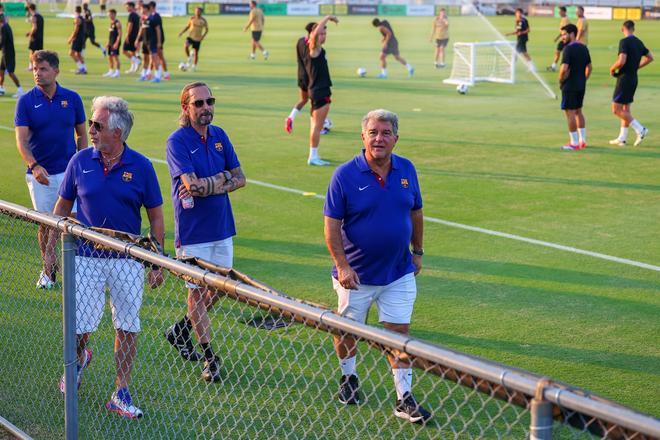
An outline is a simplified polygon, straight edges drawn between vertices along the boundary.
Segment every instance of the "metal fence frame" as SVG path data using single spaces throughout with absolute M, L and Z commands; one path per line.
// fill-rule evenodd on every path
M 268 289 L 263 290 L 233 279 L 146 250 L 134 244 L 121 241 L 91 230 L 67 219 L 43 213 L 12 203 L 0 200 L 0 215 L 11 215 L 27 221 L 54 228 L 62 232 L 63 315 L 65 384 L 66 389 L 65 418 L 66 439 L 77 439 L 77 393 L 75 383 L 75 278 L 74 261 L 76 236 L 166 269 L 178 277 L 207 284 L 233 299 L 295 320 L 310 327 L 336 334 L 347 333 L 355 336 L 386 353 L 402 353 L 412 358 L 415 366 L 442 378 L 473 389 L 511 404 L 526 407 L 530 401 L 531 423 L 529 427 L 530 439 L 552 439 L 553 421 L 558 421 L 603 438 L 647 439 L 660 438 L 660 420 L 576 388 L 527 372 L 425 342 L 421 340 L 343 318 L 332 311 L 302 302 Z M 0 424 L 19 438 L 25 438 L 25 433 L 0 416 Z

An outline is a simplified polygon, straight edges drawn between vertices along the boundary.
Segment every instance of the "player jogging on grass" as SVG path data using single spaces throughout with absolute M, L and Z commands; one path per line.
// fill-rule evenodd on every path
M 262 51 L 263 58 L 267 61 L 269 53 L 260 42 L 264 27 L 265 19 L 263 11 L 257 7 L 257 2 L 253 0 L 249 3 L 250 11 L 247 23 L 244 28 L 244 32 L 251 28 L 252 37 L 250 59 L 255 60 L 255 52 L 257 48 Z
M 31 30 L 25 35 L 29 40 L 29 57 L 31 61 L 32 54 L 36 51 L 43 49 L 44 21 L 43 16 L 37 11 L 36 4 L 32 3 L 28 7 L 31 14 Z M 27 70 L 32 72 L 32 65 L 30 60 Z
M 76 74 L 87 74 L 87 70 L 84 62 L 84 58 L 82 54 L 85 44 L 86 35 L 85 30 L 85 23 L 82 14 L 82 9 L 79 5 L 75 7 L 74 25 L 74 29 L 67 42 L 70 44 L 70 55 L 76 64 L 77 67 Z
M 24 93 L 19 81 L 15 73 L 16 60 L 14 43 L 12 30 L 4 14 L 0 14 L 0 50 L 2 51 L 2 55 L 0 59 L 0 96 L 5 95 L 4 84 L 5 71 L 17 87 L 17 92 L 12 96 L 19 99 Z
M 118 78 L 120 75 L 120 71 L 119 48 L 122 36 L 122 29 L 120 21 L 116 17 L 118 12 L 114 9 L 110 9 L 109 16 L 110 23 L 107 50 L 109 67 L 109 71 L 102 76 L 107 77 Z
M 561 31 L 565 25 L 570 24 L 570 20 L 567 16 L 567 11 L 566 7 L 562 6 L 559 9 L 560 21 L 559 28 L 559 32 L 553 41 L 558 44 L 554 52 L 554 57 L 551 66 L 547 66 L 547 70 L 552 72 L 556 71 L 557 65 L 562 51 L 564 47 L 564 43 L 561 37 Z
M 514 32 L 507 33 L 506 36 L 516 35 L 517 39 L 516 46 L 516 52 L 522 56 L 527 61 L 529 70 L 531 71 L 535 71 L 535 67 L 531 58 L 527 50 L 527 44 L 531 30 L 528 21 L 524 15 L 522 8 L 517 8 L 515 12 L 515 28 Z
M 625 146 L 629 127 L 632 126 L 637 134 L 634 146 L 638 146 L 648 134 L 648 129 L 632 116 L 631 108 L 638 82 L 637 71 L 653 61 L 652 53 L 647 49 L 642 41 L 634 35 L 635 25 L 633 21 L 629 20 L 623 23 L 621 30 L 625 37 L 620 40 L 618 58 L 610 69 L 610 74 L 617 78 L 616 85 L 613 96 L 612 111 L 621 121 L 620 135 L 608 143 L 615 145 Z
M 331 163 L 319 158 L 318 149 L 321 133 L 330 108 L 332 83 L 323 45 L 326 41 L 327 33 L 326 25 L 330 20 L 338 25 L 338 18 L 333 15 L 327 15 L 311 31 L 307 44 L 307 55 L 304 59 L 306 71 L 309 80 L 308 87 L 308 93 L 311 100 L 310 149 L 307 164 L 313 166 L 327 166 Z
M 386 59 L 388 55 L 392 55 L 399 62 L 407 68 L 409 78 L 413 76 L 415 70 L 413 66 L 407 63 L 407 62 L 404 58 L 400 56 L 398 45 L 398 41 L 395 36 L 392 28 L 390 24 L 387 20 L 380 20 L 377 18 L 372 19 L 372 25 L 380 31 L 383 37 L 382 42 L 382 47 L 380 57 L 380 62 L 381 72 L 377 77 L 383 79 L 387 78 L 387 64 Z
M 125 6 L 128 13 L 128 16 L 126 28 L 126 37 L 122 47 L 123 53 L 131 62 L 131 67 L 124 73 L 133 73 L 137 71 L 141 62 L 140 58 L 137 56 L 138 44 L 139 42 L 137 38 L 140 27 L 140 16 L 136 11 L 135 2 L 127 2 Z
M 559 73 L 559 81 L 562 93 L 561 109 L 565 111 L 569 132 L 570 142 L 562 147 L 562 150 L 581 150 L 587 146 L 586 129 L 586 123 L 582 110 L 587 81 L 591 73 L 592 69 L 590 54 L 588 48 L 576 39 L 578 30 L 574 24 L 568 24 L 562 30 L 562 38 L 565 44 L 562 61 Z
M 93 15 L 90 9 L 88 3 L 82 3 L 83 11 L 83 17 L 85 24 L 85 30 L 86 38 L 90 41 L 92 45 L 96 46 L 100 50 L 101 50 L 104 56 L 108 55 L 105 48 L 95 40 L 95 27 L 93 19 Z
M 208 22 L 202 15 L 203 9 L 199 7 L 195 9 L 194 16 L 190 18 L 186 26 L 178 35 L 180 38 L 187 30 L 189 32 L 184 45 L 184 50 L 188 61 L 184 64 L 186 69 L 190 67 L 192 71 L 195 71 L 198 63 L 198 55 L 201 45 L 202 40 L 205 38 L 209 31 Z M 190 50 L 191 46 L 193 50 Z

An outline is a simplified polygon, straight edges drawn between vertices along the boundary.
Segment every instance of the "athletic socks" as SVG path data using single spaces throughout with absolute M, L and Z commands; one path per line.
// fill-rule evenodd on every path
M 579 142 L 582 143 L 586 144 L 587 142 L 586 131 L 586 127 L 584 128 L 578 128 L 579 138 Z
M 183 318 L 174 325 L 174 333 L 180 336 L 184 340 L 188 340 L 190 336 L 190 331 L 192 328 L 192 324 L 190 320 L 186 314 Z
M 555 70 L 557 66 L 555 62 L 553 62 L 551 66 L 552 70 Z
M 382 68 L 381 71 L 381 75 L 386 76 L 387 76 L 387 68 Z
M 297 115 L 299 112 L 299 111 L 295 106 L 291 111 L 290 115 L 289 116 L 293 121 Z
M 620 133 L 618 137 L 619 140 L 624 141 L 627 139 L 629 127 L 623 127 L 623 125 L 620 129 Z
M 201 343 L 199 344 L 203 350 L 205 360 L 208 362 L 212 362 L 215 358 L 215 356 L 210 343 L 206 342 L 208 343 Z
M 412 378 L 412 368 L 404 368 L 394 369 L 393 367 L 392 371 L 397 397 L 398 400 L 402 400 L 404 395 L 409 392 L 411 392 Z
M 577 131 L 573 132 L 569 132 L 570 141 L 570 145 L 576 146 L 579 144 L 579 140 L 578 133 Z
M 355 356 L 348 358 L 339 360 L 342 373 L 345 376 L 356 375 L 356 356 Z
M 319 158 L 318 151 L 318 147 L 314 147 L 310 146 L 309 159 L 310 160 L 318 159 Z
M 630 125 L 635 131 L 638 135 L 644 128 L 640 122 L 635 119 L 634 118 Z
M 410 72 L 413 68 L 413 66 L 408 63 L 405 66 L 408 71 Z

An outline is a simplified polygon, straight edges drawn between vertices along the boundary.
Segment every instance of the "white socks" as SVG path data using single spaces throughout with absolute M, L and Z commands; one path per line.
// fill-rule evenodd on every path
M 387 76 L 387 68 L 382 68 L 381 71 L 381 73 L 383 76 Z
M 620 129 L 620 133 L 618 137 L 619 140 L 624 141 L 625 141 L 628 135 L 628 132 L 629 128 L 627 127 L 623 127 L 623 125 Z
M 293 121 L 297 115 L 299 112 L 299 111 L 295 106 L 291 111 L 290 115 L 289 116 Z
M 584 128 L 578 128 L 579 137 L 579 141 L 586 144 L 587 141 L 586 136 L 586 127 Z
M 555 62 L 553 62 L 551 66 L 552 69 L 555 70 L 557 66 Z
M 356 356 L 352 356 L 354 357 L 339 360 L 342 373 L 345 376 L 356 375 Z
M 407 63 L 405 66 L 408 71 L 410 72 L 413 68 L 413 66 Z
M 635 119 L 634 118 L 630 125 L 636 132 L 638 134 L 642 131 L 644 127 L 642 126 L 640 122 Z
M 404 395 L 409 392 L 411 392 L 412 380 L 412 368 L 401 368 L 397 369 L 392 369 L 392 373 L 396 390 L 397 395 L 397 399 L 402 400 Z
M 310 160 L 319 159 L 318 151 L 318 147 L 314 147 L 310 146 L 309 159 Z
M 575 132 L 569 132 L 570 141 L 570 145 L 577 146 L 579 143 L 578 133 L 577 131 Z

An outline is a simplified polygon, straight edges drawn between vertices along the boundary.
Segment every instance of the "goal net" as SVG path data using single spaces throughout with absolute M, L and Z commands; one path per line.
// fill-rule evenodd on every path
M 515 69 L 516 53 L 514 44 L 507 41 L 494 41 L 492 42 L 473 42 L 469 43 L 461 42 L 454 43 L 453 60 L 451 75 L 444 83 L 457 85 L 464 84 L 472 86 L 479 81 L 485 81 L 514 84 L 515 80 Z

